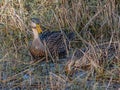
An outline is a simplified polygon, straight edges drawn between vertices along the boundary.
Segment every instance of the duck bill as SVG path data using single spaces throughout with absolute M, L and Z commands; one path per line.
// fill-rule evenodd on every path
M 41 29 L 40 25 L 36 25 L 36 30 L 37 28 L 38 33 L 42 33 L 42 29 Z

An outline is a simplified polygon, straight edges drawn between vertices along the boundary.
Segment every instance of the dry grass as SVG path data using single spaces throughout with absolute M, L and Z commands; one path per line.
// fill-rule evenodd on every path
M 119 55 L 120 49 L 118 48 L 114 50 L 119 53 L 114 57 L 116 58 L 115 62 L 111 59 L 110 65 L 112 62 L 113 68 L 111 69 L 106 65 L 109 65 L 108 62 L 101 63 L 97 60 L 104 59 L 101 55 L 102 55 L 101 49 L 98 49 L 94 46 L 108 42 L 111 43 L 115 42 L 120 43 L 120 31 L 119 33 L 120 27 L 120 9 L 119 0 L 101 0 L 103 1 L 97 0 L 1 0 L 0 3 L 0 85 L 1 85 L 0 89 L 13 89 L 17 88 L 25 90 L 25 89 L 30 90 L 36 89 L 41 90 L 51 89 L 52 90 L 60 90 L 64 89 L 69 90 L 79 90 L 80 88 L 89 90 L 106 89 L 106 90 L 116 88 L 120 88 L 117 84 L 120 85 L 120 53 Z M 78 64 L 79 68 L 78 67 L 77 71 L 82 71 L 82 73 L 77 74 L 72 77 L 74 77 L 72 81 L 69 81 L 68 77 L 65 73 L 64 67 L 66 62 L 66 60 L 61 61 L 59 64 L 54 64 L 50 62 L 48 63 L 43 62 L 43 63 L 39 62 L 39 61 L 33 64 L 29 63 L 33 60 L 32 59 L 28 51 L 29 43 L 32 39 L 32 33 L 29 27 L 29 22 L 31 17 L 38 17 L 41 21 L 41 25 L 44 30 L 58 30 L 65 29 L 69 31 L 74 31 L 76 34 L 76 41 L 71 42 L 73 51 L 77 48 L 88 48 L 90 45 L 90 49 L 83 55 L 85 55 L 80 63 L 84 64 L 90 66 L 85 72 L 81 64 Z M 105 48 L 103 52 L 108 52 Z M 117 85 L 112 85 L 114 81 Z M 107 58 L 107 53 L 106 56 Z

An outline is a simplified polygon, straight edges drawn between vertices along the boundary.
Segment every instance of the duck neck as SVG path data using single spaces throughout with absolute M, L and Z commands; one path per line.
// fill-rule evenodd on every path
M 38 30 L 32 29 L 33 30 L 33 34 L 34 38 L 35 39 L 39 38 L 39 33 L 36 31 Z

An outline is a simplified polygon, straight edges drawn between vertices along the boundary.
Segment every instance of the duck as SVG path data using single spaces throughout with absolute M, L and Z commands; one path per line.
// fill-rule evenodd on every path
M 51 30 L 47 31 L 44 31 L 41 27 L 40 23 L 40 19 L 36 18 L 31 18 L 31 24 L 30 24 L 33 34 L 33 40 L 29 48 L 31 54 L 34 59 L 37 60 L 41 59 L 41 57 L 45 57 L 47 53 L 48 57 L 52 57 L 51 56 L 54 58 L 59 57 L 57 58 L 66 57 L 68 52 L 70 49 L 70 40 L 74 40 L 73 39 L 75 35 L 73 32 L 71 32 L 67 33 L 61 30 L 62 31 L 52 31 L 54 30 L 50 31 Z

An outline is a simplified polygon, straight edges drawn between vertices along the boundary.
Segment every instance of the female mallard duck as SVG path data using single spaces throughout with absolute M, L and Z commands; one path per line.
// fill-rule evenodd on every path
M 34 38 L 32 42 L 32 45 L 30 47 L 30 51 L 34 59 L 38 59 L 37 60 L 46 55 L 46 49 L 49 56 L 50 55 L 54 57 L 65 57 L 67 54 L 67 50 L 69 50 L 69 39 L 73 39 L 74 35 L 74 33 L 73 32 L 68 34 L 66 38 L 65 35 L 60 31 L 44 31 L 44 33 L 40 26 L 40 22 L 39 19 L 35 18 L 32 18 L 31 21 L 31 27 L 33 32 Z

